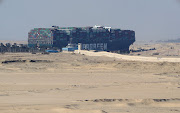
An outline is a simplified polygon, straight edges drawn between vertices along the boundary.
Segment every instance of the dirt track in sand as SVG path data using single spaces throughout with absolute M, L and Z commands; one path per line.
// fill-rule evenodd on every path
M 152 57 L 138 56 L 122 55 L 121 54 L 106 52 L 96 52 L 90 51 L 80 50 L 80 51 L 78 50 L 76 51 L 75 52 L 75 53 L 84 54 L 84 55 L 93 56 L 103 56 L 110 57 L 115 59 L 119 59 L 131 61 L 135 61 L 148 62 L 180 62 L 180 58 L 170 58 L 156 57 Z

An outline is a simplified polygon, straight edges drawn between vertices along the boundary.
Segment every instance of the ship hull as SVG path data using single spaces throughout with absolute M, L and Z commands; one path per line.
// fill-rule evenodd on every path
M 129 52 L 129 46 L 135 42 L 136 41 L 131 41 L 127 40 L 129 41 L 116 41 L 108 42 L 107 45 L 107 51 L 116 51 Z

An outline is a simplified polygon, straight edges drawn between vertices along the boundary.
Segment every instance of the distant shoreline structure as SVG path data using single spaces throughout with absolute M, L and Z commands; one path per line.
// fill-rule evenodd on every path
M 0 43 L 5 43 L 3 44 L 7 43 L 14 44 L 14 43 L 19 44 L 28 44 L 27 40 L 0 40 Z
M 180 43 L 180 38 L 176 38 L 178 39 L 173 39 L 163 40 L 159 40 L 156 42 L 163 43 Z

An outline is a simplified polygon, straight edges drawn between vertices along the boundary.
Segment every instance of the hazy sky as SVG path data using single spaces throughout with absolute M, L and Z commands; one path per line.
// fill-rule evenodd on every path
M 27 40 L 29 31 L 34 28 L 38 28 L 45 27 L 49 28 L 53 25 L 63 26 L 78 26 L 78 27 L 98 25 L 110 26 L 116 28 L 135 30 L 137 40 L 159 40 L 180 38 L 180 0 L 4 0 L 0 1 L 0 40 Z

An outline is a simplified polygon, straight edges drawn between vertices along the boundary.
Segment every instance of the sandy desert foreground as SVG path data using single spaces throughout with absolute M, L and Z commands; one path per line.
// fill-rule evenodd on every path
M 47 55 L 24 53 L 7 53 L 3 54 L 0 54 L 0 113 L 180 113 L 180 62 L 154 62 L 130 61 L 102 56 L 92 56 L 70 53 L 60 53 Z

